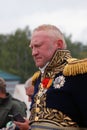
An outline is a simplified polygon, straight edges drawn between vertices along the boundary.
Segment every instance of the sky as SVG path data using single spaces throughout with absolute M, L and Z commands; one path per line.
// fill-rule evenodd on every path
M 0 34 L 9 34 L 15 32 L 18 28 L 23 29 L 28 25 L 31 31 L 36 27 L 42 24 L 52 24 L 58 27 L 62 32 L 66 34 L 66 36 L 72 35 L 72 40 L 75 41 L 80 41 L 85 44 L 87 45 L 87 0 L 0 0 Z

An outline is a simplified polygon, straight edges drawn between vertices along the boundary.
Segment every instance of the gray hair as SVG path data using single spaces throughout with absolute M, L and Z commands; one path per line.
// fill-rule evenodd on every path
M 25 86 L 25 89 L 31 86 L 32 84 L 32 77 L 30 77 L 25 83 L 24 88 Z
M 57 39 L 61 39 L 63 42 L 63 49 L 66 49 L 67 47 L 63 33 L 60 31 L 60 29 L 53 25 L 48 24 L 44 24 L 42 25 L 41 25 L 34 29 L 34 32 L 39 31 L 46 31 L 50 33 L 48 34 L 50 34 L 56 38 Z

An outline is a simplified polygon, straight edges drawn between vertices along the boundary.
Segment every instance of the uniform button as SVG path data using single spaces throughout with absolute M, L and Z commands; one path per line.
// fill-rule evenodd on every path
M 38 106 L 36 109 L 36 113 L 37 113 L 41 110 L 40 109 Z
M 39 119 L 37 115 L 35 118 L 35 121 L 39 121 L 37 120 Z
M 40 102 L 39 98 L 36 102 L 36 104 L 39 104 Z
M 42 92 L 40 90 L 38 93 L 38 96 L 42 95 Z

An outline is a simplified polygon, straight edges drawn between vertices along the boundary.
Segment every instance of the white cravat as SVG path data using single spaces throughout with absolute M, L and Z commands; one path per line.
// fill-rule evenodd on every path
M 44 71 L 47 66 L 49 63 L 48 61 L 47 64 L 42 68 L 39 67 L 39 69 L 41 72 L 41 82 L 43 79 Z
M 39 67 L 39 71 L 40 69 L 42 76 L 43 74 L 45 69 L 49 63 L 48 61 L 47 64 L 42 68 Z

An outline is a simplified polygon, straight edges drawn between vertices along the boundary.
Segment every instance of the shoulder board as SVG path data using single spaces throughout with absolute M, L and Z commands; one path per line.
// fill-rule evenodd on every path
M 32 85 L 34 85 L 40 74 L 40 71 L 37 71 L 37 73 L 36 71 L 32 77 Z
M 87 73 L 87 58 L 79 60 L 80 59 L 71 58 L 69 59 L 68 60 L 68 64 L 64 67 L 63 74 L 66 76 L 72 76 L 70 75 L 74 76 L 74 75 Z

